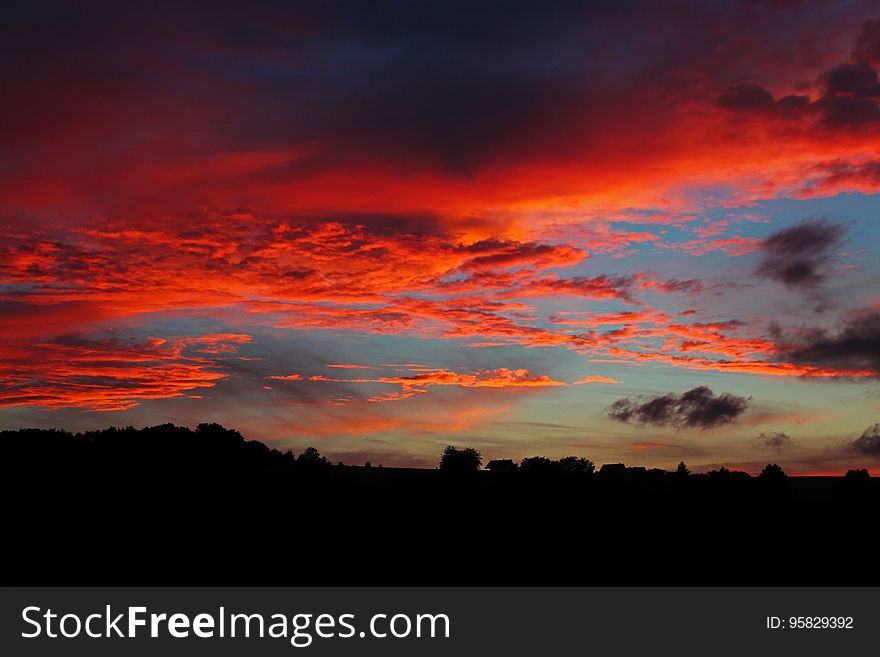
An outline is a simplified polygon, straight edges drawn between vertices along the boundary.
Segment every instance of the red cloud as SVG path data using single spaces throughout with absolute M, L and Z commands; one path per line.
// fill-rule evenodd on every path
M 636 304 L 633 290 L 700 295 L 704 289 L 700 280 L 662 280 L 647 272 L 623 276 L 566 275 L 541 269 L 570 266 L 584 257 L 580 250 L 511 240 L 485 240 L 468 244 L 443 234 L 399 234 L 344 223 L 298 224 L 246 214 L 240 216 L 208 217 L 199 227 L 184 231 L 160 222 L 133 230 L 104 223 L 90 228 L 17 231 L 9 226 L 0 239 L 0 283 L 5 284 L 3 322 L 21 335 L 28 350 L 41 343 L 26 336 L 42 329 L 31 318 L 32 308 L 57 315 L 59 326 L 70 329 L 100 320 L 150 312 L 231 314 L 238 321 L 302 330 L 349 330 L 385 334 L 407 334 L 430 339 L 463 339 L 471 346 L 563 347 L 597 358 L 611 357 L 638 362 L 661 362 L 693 369 L 717 369 L 803 376 L 859 375 L 830 368 L 807 368 L 777 362 L 774 342 L 758 336 L 740 336 L 736 325 L 671 322 L 667 314 L 650 309 L 545 318 L 526 303 L 531 299 L 562 296 Z M 195 377 L 194 388 L 220 378 L 210 362 L 196 363 L 190 359 L 233 352 L 242 339 L 233 334 L 151 345 L 169 359 L 185 359 L 166 377 L 181 383 L 165 387 L 174 395 Z M 70 406 L 123 407 L 136 403 L 138 393 L 121 390 L 119 403 L 100 400 L 102 386 L 93 386 L 87 394 L 64 374 L 64 367 L 49 360 L 42 366 L 44 377 L 63 382 L 32 397 L 18 391 L 6 395 L 4 404 L 31 403 L 44 398 L 49 406 L 63 405 L 63 386 L 70 385 Z M 144 398 L 165 394 L 143 382 Z M 472 380 L 470 387 L 489 386 L 492 378 Z M 72 316 L 72 308 L 89 309 L 82 319 Z M 548 383 L 537 378 L 531 385 Z
M 234 351 L 234 345 L 250 341 L 247 335 L 208 335 L 170 340 L 152 338 L 140 343 L 126 343 L 119 341 L 100 341 L 72 338 L 0 351 L 0 406 L 31 405 L 51 409 L 75 407 L 99 411 L 117 411 L 134 407 L 144 400 L 177 397 L 195 389 L 212 387 L 226 376 L 215 362 L 202 356 L 184 354 L 184 349 L 191 348 L 197 353 L 219 353 L 210 349 L 223 345 Z

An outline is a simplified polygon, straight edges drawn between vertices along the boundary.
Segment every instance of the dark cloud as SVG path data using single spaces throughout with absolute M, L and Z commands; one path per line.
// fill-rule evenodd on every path
M 733 422 L 747 410 L 751 398 L 725 393 L 716 396 L 708 386 L 699 386 L 679 395 L 671 393 L 650 398 L 626 398 L 615 401 L 606 411 L 610 418 L 621 422 L 641 425 L 672 426 L 682 428 L 696 428 L 707 429 Z
M 724 108 L 741 111 L 763 111 L 772 107 L 775 101 L 770 93 L 765 89 L 759 85 L 754 83 L 744 83 L 735 85 L 720 95 L 718 99 L 718 104 Z
M 773 116 L 780 119 L 795 119 L 808 115 L 813 108 L 810 97 L 800 95 L 788 95 L 775 100 L 771 93 L 759 84 L 750 82 L 735 85 L 721 93 L 716 100 L 718 106 L 731 111 L 742 112 Z
M 880 312 L 866 312 L 858 315 L 845 324 L 841 330 L 833 334 L 821 329 L 812 329 L 801 332 L 792 338 L 779 333 L 780 347 L 780 358 L 795 364 L 834 368 L 843 370 L 865 372 L 874 376 L 880 376 Z
M 0 79 L 16 92 L 17 101 L 0 108 L 0 120 L 21 150 L 33 155 L 35 147 L 62 148 L 60 137 L 75 137 L 76 170 L 91 164 L 83 145 L 105 144 L 148 142 L 154 158 L 168 149 L 174 162 L 237 150 L 248 151 L 308 144 L 307 152 L 259 172 L 260 180 L 280 182 L 335 168 L 379 161 L 409 171 L 423 168 L 466 179 L 488 166 L 505 166 L 533 156 L 565 162 L 574 157 L 604 160 L 596 150 L 610 136 L 615 156 L 633 131 L 654 137 L 674 118 L 672 101 L 700 76 L 680 74 L 691 68 L 710 68 L 721 43 L 740 43 L 741 7 L 736 3 L 651 2 L 644 0 L 609 3 L 533 0 L 435 3 L 301 0 L 214 3 L 208 12 L 201 5 L 158 0 L 142 7 L 100 0 L 47 10 L 32 2 L 5 3 L 1 35 L 9 46 L 0 65 Z M 791 21 L 774 13 L 749 22 L 750 39 L 762 48 L 779 49 L 779 24 Z M 638 155 L 648 144 L 636 136 L 630 148 Z M 773 105 L 773 98 L 753 84 L 752 93 Z M 755 48 L 739 48 L 737 57 L 756 58 Z M 810 30 L 809 22 L 792 31 Z M 725 59 L 720 65 L 741 67 Z
M 755 272 L 758 276 L 782 282 L 789 288 L 814 288 L 825 278 L 827 265 L 835 249 L 840 246 L 844 232 L 844 227 L 825 220 L 808 220 L 799 224 L 777 231 L 765 239 L 762 245 L 764 257 Z
M 848 128 L 876 122 L 880 119 L 880 107 L 877 102 L 880 97 L 880 84 L 876 70 L 867 63 L 860 62 L 853 64 L 843 64 L 827 71 L 820 77 L 822 96 L 816 103 L 823 113 L 822 120 L 827 126 L 835 128 Z
M 876 68 L 880 65 L 880 20 L 871 20 L 863 23 L 850 61 L 843 62 L 822 72 L 817 81 L 820 91 L 819 97 L 813 100 L 807 96 L 789 95 L 775 99 L 767 89 L 753 81 L 734 85 L 723 91 L 715 100 L 721 108 L 737 112 L 768 115 L 784 120 L 807 119 L 810 130 L 814 125 L 832 129 L 848 129 L 880 124 L 880 82 Z
M 772 432 L 766 433 L 762 432 L 756 441 L 762 446 L 774 449 L 782 449 L 788 447 L 792 441 L 791 437 L 783 432 Z
M 857 61 L 866 63 L 875 67 L 880 66 L 880 19 L 866 21 L 862 24 L 859 36 L 853 54 L 853 59 Z
M 863 454 L 873 456 L 880 456 L 880 423 L 875 423 L 866 429 L 859 438 L 852 442 L 852 447 Z

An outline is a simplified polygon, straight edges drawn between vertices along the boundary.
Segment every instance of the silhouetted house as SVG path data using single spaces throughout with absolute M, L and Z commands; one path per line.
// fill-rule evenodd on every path
M 486 464 L 485 468 L 491 472 L 497 474 L 509 473 L 517 471 L 517 465 L 510 459 L 496 459 L 490 461 Z
M 647 476 L 648 472 L 646 468 L 642 466 L 635 466 L 633 467 L 627 467 L 625 473 L 628 478 L 633 479 L 639 479 L 643 478 Z
M 603 477 L 616 478 L 621 478 L 626 475 L 627 467 L 622 463 L 615 464 L 605 464 L 600 468 L 599 475 Z

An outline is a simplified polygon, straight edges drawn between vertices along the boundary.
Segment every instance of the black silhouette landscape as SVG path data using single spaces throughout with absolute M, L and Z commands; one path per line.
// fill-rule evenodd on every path
M 584 457 L 485 460 L 476 449 L 449 447 L 439 456 L 437 469 L 388 468 L 377 464 L 333 465 L 312 446 L 297 455 L 273 449 L 216 424 L 200 424 L 195 430 L 169 424 L 141 429 L 111 429 L 74 434 L 62 431 L 30 429 L 3 432 L 8 529 L 5 540 L 12 577 L 70 582 L 170 581 L 190 583 L 402 583 L 495 584 L 682 583 L 705 581 L 705 566 L 725 582 L 782 583 L 807 579 L 812 583 L 873 578 L 875 557 L 869 538 L 880 507 L 880 485 L 866 470 L 852 470 L 844 477 L 788 477 L 780 466 L 770 463 L 758 477 L 725 469 L 695 475 L 682 463 L 674 472 L 615 464 L 596 466 Z

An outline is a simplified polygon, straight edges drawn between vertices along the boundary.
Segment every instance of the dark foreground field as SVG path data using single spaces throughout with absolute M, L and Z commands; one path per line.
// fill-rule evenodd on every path
M 548 467 L 504 473 L 427 470 L 331 465 L 313 453 L 297 459 L 212 424 L 193 430 L 166 425 L 140 431 L 116 430 L 77 435 L 35 430 L 0 432 L 4 447 L 4 553 L 6 584 L 473 584 L 865 584 L 877 582 L 876 526 L 880 501 L 880 481 L 865 477 L 755 477 L 723 471 L 704 476 L 633 469 L 593 473 Z

